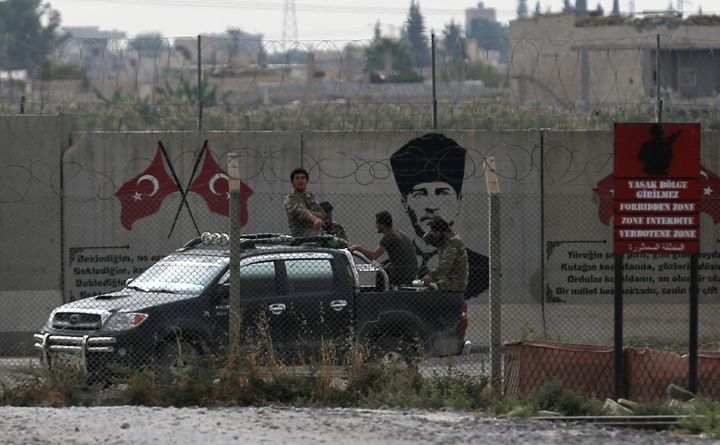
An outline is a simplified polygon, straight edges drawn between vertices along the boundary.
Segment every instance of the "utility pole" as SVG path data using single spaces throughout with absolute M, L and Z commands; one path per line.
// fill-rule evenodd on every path
M 284 0 L 283 17 L 283 22 L 282 41 L 289 41 L 287 40 L 298 41 L 298 32 L 295 3 L 295 0 Z

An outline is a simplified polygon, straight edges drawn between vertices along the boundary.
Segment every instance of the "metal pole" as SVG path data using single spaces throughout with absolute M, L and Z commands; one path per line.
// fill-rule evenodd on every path
M 689 369 L 688 390 L 693 393 L 697 394 L 698 352 L 699 318 L 699 287 L 698 283 L 699 273 L 699 256 L 697 252 L 690 255 L 690 287 L 689 291 L 690 295 L 689 334 Z
M 202 131 L 203 110 L 202 91 L 202 60 L 201 39 L 201 35 L 197 35 L 197 52 L 198 56 L 197 65 L 197 91 L 198 113 L 198 120 L 197 125 L 198 131 Z
M 486 187 L 488 194 L 488 213 L 489 219 L 488 224 L 489 266 L 489 303 L 490 347 L 491 375 L 491 384 L 493 391 L 497 394 L 501 394 L 502 374 L 502 368 L 501 364 L 502 356 L 501 315 L 501 279 L 502 267 L 501 263 L 500 200 L 500 193 L 499 182 L 494 158 L 490 157 L 485 162 Z
M 615 296 L 614 319 L 614 389 L 615 401 L 624 397 L 624 383 L 623 360 L 623 266 L 624 254 L 620 253 L 616 253 L 614 259 L 614 284 Z
M 656 37 L 656 102 L 656 114 L 657 122 L 661 124 L 662 118 L 662 110 L 661 87 L 661 74 L 660 72 L 661 68 L 660 45 L 660 37 L 659 33 Z
M 436 130 L 437 128 L 437 106 L 436 83 L 436 69 L 435 46 L 435 36 L 434 31 L 431 35 L 431 49 L 432 81 L 432 91 L 433 125 L 433 129 Z
M 240 160 L 237 152 L 230 152 L 228 155 L 228 168 L 230 200 L 229 213 L 230 239 L 230 285 L 229 296 L 230 306 L 229 310 L 230 314 L 229 320 L 230 346 L 230 352 L 236 352 L 239 345 L 239 335 L 242 321 L 241 317 L 240 302 L 240 266 L 241 206 Z
M 545 267 L 547 259 L 544 231 L 544 152 L 544 142 L 545 128 L 540 128 L 540 168 L 539 172 L 540 178 L 540 194 L 541 198 L 540 203 L 540 225 L 541 259 L 541 282 L 540 295 L 542 319 L 542 328 L 543 338 L 547 340 L 546 311 L 546 300 L 547 296 L 546 291 Z

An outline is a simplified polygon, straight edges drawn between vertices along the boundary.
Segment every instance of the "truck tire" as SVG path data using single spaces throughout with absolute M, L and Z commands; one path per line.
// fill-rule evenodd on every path
M 181 337 L 177 338 L 170 338 L 159 345 L 157 355 L 157 363 L 160 373 L 167 376 L 171 381 L 176 382 L 181 378 L 186 377 L 198 369 L 202 364 L 201 362 L 203 357 L 202 348 L 196 343 L 184 338 Z
M 413 369 L 417 367 L 421 357 L 420 349 L 417 341 L 405 337 L 393 336 L 384 336 L 377 339 L 374 343 L 375 350 L 373 355 L 374 359 L 382 365 L 396 368 L 401 370 L 408 369 Z

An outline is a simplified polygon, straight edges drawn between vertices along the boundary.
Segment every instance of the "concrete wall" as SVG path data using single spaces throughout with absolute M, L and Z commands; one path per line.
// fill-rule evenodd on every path
M 382 209 L 391 211 L 397 229 L 416 237 L 388 159 L 397 149 L 425 132 L 308 132 L 304 133 L 160 132 L 67 134 L 59 117 L 21 117 L 0 119 L 0 227 L 2 251 L 0 273 L 0 352 L 12 352 L 42 325 L 51 309 L 59 303 L 111 290 L 202 231 L 228 231 L 227 217 L 212 212 L 199 193 L 171 193 L 161 202 L 156 212 L 137 219 L 129 229 L 120 222 L 123 209 L 116 193 L 124 184 L 138 182 L 139 175 L 148 169 L 162 144 L 167 154 L 161 167 L 185 189 L 198 177 L 205 158 L 200 154 L 205 141 L 219 168 L 225 171 L 229 152 L 241 154 L 243 181 L 253 191 L 248 199 L 246 232 L 287 232 L 283 200 L 291 188 L 288 174 L 300 164 L 310 172 L 311 188 L 321 200 L 330 200 L 335 207 L 334 218 L 345 226 L 351 241 L 374 249 L 379 239 L 374 226 L 374 214 Z M 576 336 L 578 327 L 567 328 L 569 309 L 582 310 L 592 319 L 594 305 L 612 306 L 612 228 L 598 218 L 598 197 L 591 188 L 612 171 L 613 136 L 611 131 L 556 132 L 520 131 L 510 132 L 446 131 L 466 152 L 462 196 L 445 209 L 470 249 L 480 255 L 494 255 L 502 262 L 502 301 L 516 310 L 503 313 L 505 340 L 545 330 L 551 335 Z M 687 283 L 672 278 L 687 275 L 682 268 L 686 258 L 628 257 L 628 303 L 644 305 L 685 303 L 687 299 Z M 714 304 L 720 283 L 720 269 L 716 241 L 720 236 L 711 217 L 702 214 L 701 302 Z M 488 201 L 483 164 L 491 156 L 496 161 L 501 193 L 501 251 L 488 253 Z M 720 134 L 703 134 L 703 165 L 716 173 L 720 168 L 717 151 Z M 484 342 L 486 293 L 470 300 L 474 330 Z M 606 327 L 601 335 L 589 328 L 583 338 L 604 342 L 611 336 Z M 719 326 L 705 324 L 702 332 L 711 336 Z
M 28 330 L 40 329 L 50 311 L 61 302 L 62 276 L 61 259 L 62 243 L 61 224 L 62 202 L 62 173 L 60 161 L 65 140 L 62 121 L 58 116 L 7 116 L 0 119 L 0 339 L 0 351 L 3 345 L 18 345 Z

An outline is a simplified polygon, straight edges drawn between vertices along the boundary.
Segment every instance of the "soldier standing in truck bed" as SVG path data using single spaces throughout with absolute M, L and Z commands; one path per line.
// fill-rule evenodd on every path
M 317 201 L 312 192 L 306 190 L 308 183 L 308 172 L 302 168 L 296 168 L 291 172 L 290 177 L 294 190 L 285 197 L 284 206 L 287 214 L 289 230 L 292 236 L 304 236 L 321 235 L 324 227 L 324 211 Z

